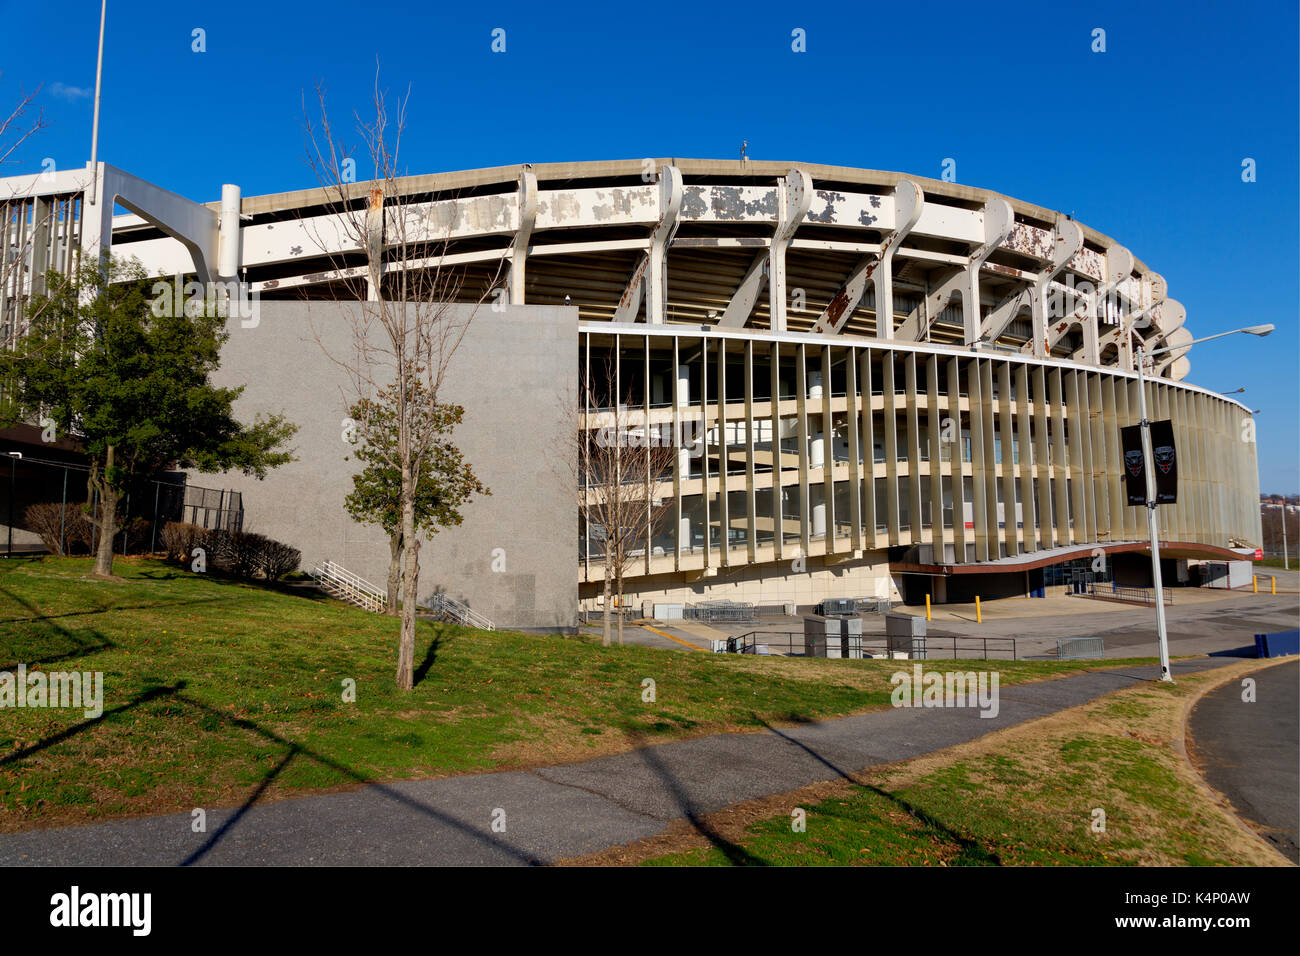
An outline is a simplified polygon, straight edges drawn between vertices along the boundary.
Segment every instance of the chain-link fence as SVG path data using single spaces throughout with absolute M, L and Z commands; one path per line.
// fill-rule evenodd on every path
M 4 526 L 4 537 L 0 541 L 6 555 L 41 553 L 48 550 L 37 528 L 30 526 L 27 515 L 33 505 L 60 505 L 57 522 L 44 532 L 57 540 L 62 553 L 93 552 L 95 543 L 74 519 L 80 510 L 97 521 L 100 499 L 89 483 L 89 467 L 80 463 L 29 456 L 30 445 L 20 448 L 9 446 L 0 452 L 0 521 Z M 243 509 L 241 492 L 190 485 L 183 473 L 173 473 L 138 481 L 121 499 L 122 515 L 113 549 L 156 552 L 163 527 L 170 521 L 184 521 L 208 528 L 242 531 Z

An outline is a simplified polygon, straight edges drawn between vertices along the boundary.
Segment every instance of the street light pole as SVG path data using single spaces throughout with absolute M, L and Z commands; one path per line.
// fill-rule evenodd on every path
M 1275 328 L 1271 323 L 1223 332 L 1197 339 L 1175 346 L 1166 346 L 1147 353 L 1141 343 L 1137 349 L 1137 367 L 1139 391 L 1139 409 L 1148 519 L 1149 545 L 1151 555 L 1161 667 L 1161 680 L 1172 683 L 1163 597 L 1163 586 L 1159 557 L 1156 480 L 1153 469 L 1154 462 L 1150 436 L 1150 424 L 1148 420 L 1145 387 L 1145 358 L 1177 350 L 1184 351 L 1192 345 L 1233 334 L 1244 333 L 1262 337 L 1271 333 Z
M 1159 553 L 1156 490 L 1156 482 L 1152 466 L 1154 462 L 1150 434 L 1150 424 L 1148 420 L 1145 387 L 1145 355 L 1143 347 L 1139 344 L 1137 353 L 1139 396 L 1139 409 L 1146 494 L 1146 504 L 1156 610 L 1162 681 L 1172 682 L 1163 596 L 1163 587 Z
M 1281 509 L 1282 529 L 1282 548 L 1284 563 L 1284 570 L 1289 570 L 1289 562 L 1286 529 L 1287 519 L 1287 505 L 1286 496 L 1283 494 L 1283 501 Z

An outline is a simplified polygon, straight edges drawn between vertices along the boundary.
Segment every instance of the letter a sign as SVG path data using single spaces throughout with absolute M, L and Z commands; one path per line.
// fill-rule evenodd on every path
M 1177 458 L 1172 423 L 1169 419 L 1151 423 L 1151 441 L 1155 466 L 1156 501 L 1160 504 L 1177 503 Z M 1124 475 L 1128 505 L 1143 505 L 1146 501 L 1146 480 L 1140 426 L 1134 425 L 1121 428 Z

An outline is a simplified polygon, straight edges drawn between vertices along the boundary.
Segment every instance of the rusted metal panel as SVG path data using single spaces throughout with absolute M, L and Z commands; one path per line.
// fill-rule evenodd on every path
M 1016 222 L 1002 243 L 1002 248 L 1015 253 L 1047 262 L 1052 260 L 1056 245 L 1056 237 L 1054 232 L 1024 223 Z

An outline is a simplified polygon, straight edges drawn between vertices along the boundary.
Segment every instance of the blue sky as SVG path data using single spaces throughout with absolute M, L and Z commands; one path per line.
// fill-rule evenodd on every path
M 1300 288 L 1297 6 L 1296 2 L 806 4 L 751 2 L 683 6 L 656 4 L 414 4 L 404 13 L 395 4 L 226 2 L 220 5 L 110 1 L 99 158 L 197 200 L 217 200 L 222 182 L 237 182 L 248 195 L 317 185 L 303 158 L 302 99 L 319 78 L 327 85 L 336 126 L 367 102 L 378 58 L 384 87 L 412 93 L 403 160 L 412 173 L 519 163 L 656 156 L 735 157 L 747 139 L 750 157 L 898 170 L 938 178 L 944 158 L 956 159 L 957 180 L 1066 212 L 1123 243 L 1167 280 L 1197 336 L 1268 320 L 1279 327 L 1267 340 L 1236 336 L 1193 348 L 1191 381 L 1220 391 L 1248 386 L 1242 400 L 1258 410 L 1262 490 L 1300 492 Z M 88 0 L 42 5 L 0 2 L 0 104 L 38 86 L 49 129 L 28 144 L 6 174 L 37 169 L 48 156 L 62 169 L 86 164 L 89 148 L 99 3 Z M 1241 164 L 1247 156 L 1257 162 L 1257 181 L 1242 183 Z M 506 53 L 490 51 L 492 29 L 506 30 Z M 807 53 L 791 52 L 793 29 L 806 30 Z M 1106 30 L 1106 53 L 1091 52 L 1093 29 Z M 193 29 L 206 30 L 206 53 L 192 52 Z

